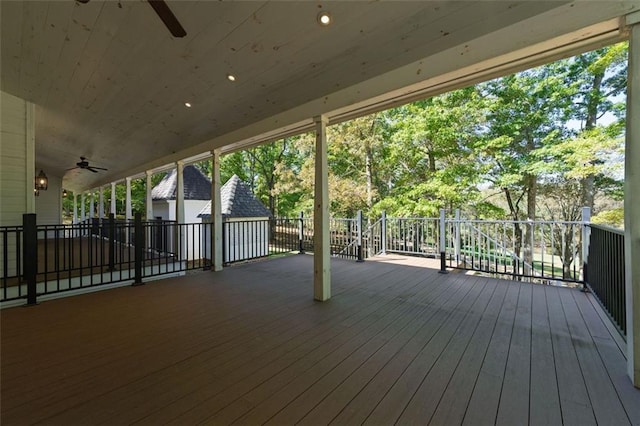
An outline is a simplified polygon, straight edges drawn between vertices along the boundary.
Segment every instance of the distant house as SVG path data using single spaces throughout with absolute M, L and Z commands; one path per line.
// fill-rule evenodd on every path
M 272 216 L 271 212 L 255 197 L 248 185 L 243 182 L 237 175 L 233 175 L 221 188 L 221 209 L 223 221 L 223 237 L 224 255 L 223 262 L 227 263 L 269 255 L 269 235 L 270 231 L 269 220 Z M 211 202 L 209 201 L 198 215 L 202 222 L 211 222 Z M 210 241 L 205 241 L 207 253 L 210 253 Z
M 211 199 L 211 181 L 199 169 L 192 165 L 188 165 L 183 168 L 184 196 L 184 210 L 185 214 L 184 223 L 188 224 L 199 223 L 198 215 L 203 208 Z M 176 221 L 176 213 L 177 169 L 169 173 L 152 189 L 153 219 Z M 180 250 L 186 250 L 189 261 L 201 258 L 202 247 L 200 231 L 200 226 L 183 225 L 178 229 L 183 235 L 184 247 Z M 161 242 L 162 249 L 176 250 L 173 235 L 163 235 L 156 236 L 156 240 Z M 158 228 L 159 230 L 168 228 Z

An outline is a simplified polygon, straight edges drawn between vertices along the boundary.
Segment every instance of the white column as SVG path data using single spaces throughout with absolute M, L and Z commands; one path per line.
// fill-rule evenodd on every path
M 152 191 L 152 171 L 145 171 L 146 179 L 146 200 L 145 204 L 146 210 L 146 220 L 149 221 L 154 218 L 153 212 Z
M 212 269 L 219 272 L 223 267 L 223 255 L 222 234 L 223 230 L 221 208 L 221 197 L 220 190 L 221 186 L 220 173 L 220 152 L 215 149 L 212 153 L 212 177 L 211 200 L 211 245 Z
M 314 119 L 316 126 L 315 173 L 314 213 L 314 300 L 327 301 L 331 296 L 330 242 L 329 225 L 329 209 L 328 176 L 327 144 L 326 131 L 327 120 L 325 116 L 319 116 Z
M 81 211 L 80 218 L 81 222 L 84 222 L 86 218 L 85 213 L 85 193 L 82 193 L 81 196 Z
M 98 216 L 100 220 L 104 219 L 104 192 L 102 185 L 99 188 L 99 199 L 98 212 Z
M 132 178 L 128 177 L 125 179 L 126 183 L 126 190 L 125 211 L 125 219 L 129 220 L 133 219 L 132 210 L 131 189 L 131 179 Z
M 640 388 L 640 261 L 640 201 L 640 170 L 638 166 L 640 162 L 640 14 L 636 13 L 633 22 L 626 21 L 632 25 L 629 30 L 628 75 L 626 125 L 625 170 L 624 206 L 625 226 L 625 273 L 627 325 L 627 353 L 628 373 L 634 385 Z
M 116 212 L 117 197 L 116 192 L 116 183 L 112 181 L 111 186 L 111 192 L 110 209 L 110 213 L 114 215 L 115 218 Z
M 95 192 L 92 190 L 90 194 L 90 204 L 88 217 L 91 218 L 95 217 L 95 213 L 94 215 L 95 209 Z
M 74 224 L 78 223 L 77 204 L 77 195 L 74 191 L 73 196 L 73 222 Z
M 177 223 L 181 224 L 185 222 L 184 197 L 184 185 L 183 172 L 184 164 L 181 160 L 176 163 L 177 182 L 176 180 L 176 215 L 175 215 Z

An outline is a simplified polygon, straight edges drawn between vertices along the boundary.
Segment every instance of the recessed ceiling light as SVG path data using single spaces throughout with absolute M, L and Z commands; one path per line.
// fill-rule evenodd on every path
M 236 77 L 235 76 L 231 74 L 227 74 L 227 78 L 228 80 L 234 82 L 232 81 L 236 81 Z
M 191 103 L 187 102 L 186 101 L 184 105 L 188 108 L 190 108 L 192 106 Z
M 317 17 L 318 23 L 323 26 L 327 26 L 331 24 L 332 20 L 332 19 L 331 15 L 327 12 L 320 12 Z

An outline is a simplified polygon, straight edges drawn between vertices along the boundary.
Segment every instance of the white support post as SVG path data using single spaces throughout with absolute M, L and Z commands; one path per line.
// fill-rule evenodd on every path
M 146 179 L 146 198 L 145 202 L 146 214 L 146 220 L 149 221 L 154 218 L 153 210 L 152 189 L 152 175 L 151 171 L 145 171 Z
M 314 212 L 314 299 L 320 301 L 327 301 L 331 296 L 330 240 L 329 227 L 329 210 L 328 175 L 327 142 L 326 134 L 327 116 L 319 116 L 314 118 L 316 126 L 315 167 Z
M 81 195 L 81 202 L 80 217 L 80 221 L 83 222 L 84 222 L 86 218 L 85 211 L 85 206 L 86 202 L 85 197 L 86 197 L 84 191 Z
M 184 198 L 184 178 L 183 174 L 184 164 L 181 160 L 176 163 L 177 180 L 176 183 L 176 213 L 175 215 L 177 223 L 181 224 L 185 221 Z
M 152 194 L 152 171 L 145 171 L 146 183 L 145 191 L 146 189 L 145 208 L 146 212 L 145 215 L 145 219 L 148 223 L 154 219 L 153 211 Z M 148 225 L 146 236 L 146 241 L 147 247 L 154 248 L 152 247 L 153 239 L 153 225 Z
M 104 218 L 104 191 L 102 186 L 100 186 L 99 189 L 99 199 L 98 214 L 101 222 Z
M 460 259 L 460 248 L 461 250 L 460 243 L 460 220 L 461 216 L 460 213 L 460 209 L 455 209 L 455 217 L 454 246 L 456 266 L 458 266 Z
M 383 210 L 381 216 L 381 253 L 382 255 L 386 255 L 387 232 L 387 224 L 386 211 Z
M 640 14 L 636 13 L 632 21 L 627 21 L 630 25 L 629 31 L 628 70 L 626 125 L 624 204 L 625 228 L 625 274 L 627 329 L 627 353 L 628 373 L 634 385 L 640 389 L 640 261 L 640 196 L 640 170 L 638 166 L 640 162 Z
M 126 184 L 126 188 L 125 211 L 125 218 L 128 222 L 129 221 L 133 219 L 132 210 L 131 186 L 131 177 L 127 177 L 125 180 Z
M 126 177 L 125 182 L 126 186 L 125 203 L 125 217 L 127 224 L 133 221 L 132 207 L 131 186 L 131 177 Z M 132 243 L 136 240 L 131 241 L 131 228 L 127 228 L 128 232 L 126 234 L 125 240 L 126 244 Z
M 304 212 L 300 211 L 299 215 L 298 224 L 298 254 L 303 254 L 305 253 L 304 246 Z
M 73 224 L 77 224 L 78 222 L 78 218 L 77 199 L 77 195 L 74 191 L 73 196 Z
M 186 259 L 186 226 L 182 226 L 185 222 L 184 190 L 184 175 L 183 177 L 184 164 L 181 160 L 176 163 L 176 203 L 175 207 L 176 209 L 175 213 L 176 221 L 176 251 L 179 259 Z
M 220 152 L 215 150 L 211 152 L 212 156 L 212 172 L 211 181 L 212 183 L 211 192 L 211 259 L 212 263 L 211 268 L 215 271 L 221 271 L 223 268 L 223 244 L 222 240 L 223 228 L 221 208 L 221 197 L 220 190 L 221 186 L 220 171 Z
M 448 273 L 446 269 L 446 209 L 440 209 L 439 230 L 439 240 L 440 262 L 440 268 L 439 273 L 445 274 Z
M 93 189 L 90 194 L 90 204 L 88 217 L 89 219 L 93 219 L 95 216 L 95 192 Z
M 114 217 L 115 217 L 117 209 L 116 208 L 117 199 L 116 190 L 116 183 L 112 181 L 111 186 L 111 190 L 110 209 L 110 213 L 114 215 Z
M 357 228 L 357 262 L 364 262 L 363 241 L 363 217 L 362 210 L 358 210 L 356 218 Z
M 591 229 L 589 225 L 591 218 L 591 211 L 590 207 L 582 207 L 582 230 L 581 234 L 582 242 L 582 255 L 581 253 L 582 261 L 582 279 L 585 280 L 587 276 L 588 262 L 589 246 Z M 583 291 L 586 291 L 586 283 L 583 286 Z

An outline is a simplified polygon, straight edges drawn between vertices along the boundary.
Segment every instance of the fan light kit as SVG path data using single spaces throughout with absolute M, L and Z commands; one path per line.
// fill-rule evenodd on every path
M 235 76 L 231 74 L 227 74 L 227 78 L 228 80 L 233 82 L 236 81 L 236 77 Z
M 90 167 L 89 163 L 86 158 L 81 156 L 81 158 L 80 156 L 81 161 L 76 163 L 76 167 L 71 168 L 66 170 L 81 169 L 85 169 L 91 171 L 91 172 L 96 173 L 100 170 L 108 170 L 107 168 L 91 166 Z
M 191 103 L 187 102 L 186 101 L 184 105 L 188 108 L 191 108 L 192 104 L 191 106 Z

